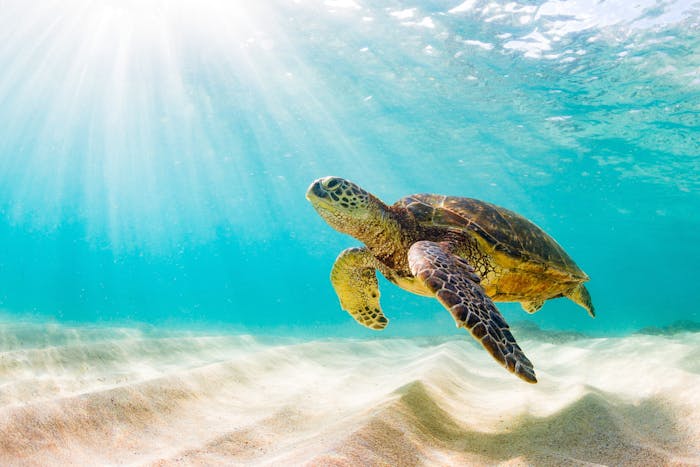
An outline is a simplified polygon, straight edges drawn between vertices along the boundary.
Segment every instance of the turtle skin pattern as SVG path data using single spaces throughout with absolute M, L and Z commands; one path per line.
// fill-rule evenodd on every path
M 461 258 L 451 254 L 449 244 L 426 241 L 418 241 L 411 246 L 408 253 L 409 264 L 412 274 L 426 285 L 436 296 L 443 306 L 450 311 L 458 327 L 465 327 L 501 365 L 525 381 L 531 383 L 537 382 L 533 366 L 516 342 L 503 317 L 479 284 L 480 280 L 468 262 Z

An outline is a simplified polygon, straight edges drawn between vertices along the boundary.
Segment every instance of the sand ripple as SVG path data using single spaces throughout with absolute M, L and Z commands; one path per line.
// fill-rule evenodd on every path
M 23 326 L 0 325 L 0 465 L 93 464 L 182 465 L 241 464 L 268 465 L 420 465 L 424 464 L 577 465 L 699 465 L 700 457 L 700 376 L 697 363 L 700 335 L 691 333 L 668 336 L 635 335 L 623 338 L 543 339 L 537 332 L 519 339 L 538 369 L 539 385 L 525 385 L 497 366 L 484 352 L 464 338 L 294 341 L 246 336 L 203 336 L 149 333 L 126 329 Z

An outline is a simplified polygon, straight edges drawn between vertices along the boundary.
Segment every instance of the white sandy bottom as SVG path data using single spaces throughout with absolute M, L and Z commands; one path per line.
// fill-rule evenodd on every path
M 92 464 L 183 465 L 241 464 L 266 465 L 419 465 L 423 464 L 550 465 L 700 465 L 700 334 L 574 340 L 549 344 L 545 334 L 520 337 L 519 342 L 535 365 L 540 383 L 527 385 L 504 370 L 466 337 L 375 340 L 263 341 L 247 336 L 197 337 L 158 337 L 127 330 L 54 329 L 45 342 L 23 342 L 23 337 L 46 331 L 4 326 L 0 330 L 0 465 Z

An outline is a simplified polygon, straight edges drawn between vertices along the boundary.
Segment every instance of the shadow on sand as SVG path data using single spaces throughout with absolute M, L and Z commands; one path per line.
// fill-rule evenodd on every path
M 664 401 L 648 399 L 638 404 L 630 404 L 619 401 L 613 396 L 592 391 L 558 412 L 546 417 L 525 416 L 496 432 L 487 432 L 462 425 L 440 407 L 422 382 L 414 382 L 398 390 L 399 399 L 387 405 L 362 428 L 350 435 L 334 454 L 316 459 L 318 465 L 345 465 L 370 459 L 375 463 L 398 465 L 413 465 L 436 462 L 454 462 L 515 465 L 645 465 L 684 464 L 684 459 L 670 453 L 682 451 L 689 443 L 675 421 L 672 409 Z

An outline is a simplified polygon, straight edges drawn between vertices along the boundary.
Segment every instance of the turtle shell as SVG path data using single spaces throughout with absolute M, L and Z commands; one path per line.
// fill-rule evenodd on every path
M 394 205 L 406 208 L 411 212 L 421 225 L 442 227 L 473 232 L 480 236 L 496 251 L 500 251 L 520 261 L 543 263 L 586 281 L 589 277 L 583 272 L 555 240 L 532 222 L 510 210 L 477 199 L 429 194 L 415 194 L 403 198 Z

